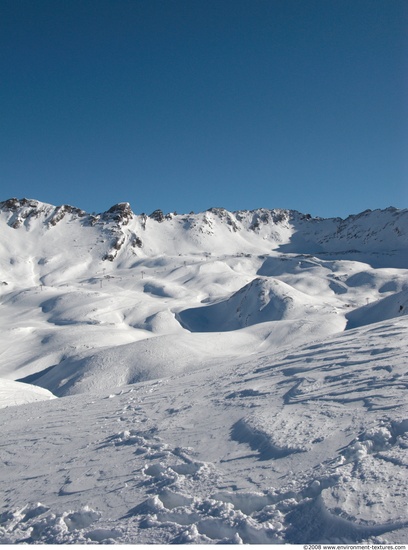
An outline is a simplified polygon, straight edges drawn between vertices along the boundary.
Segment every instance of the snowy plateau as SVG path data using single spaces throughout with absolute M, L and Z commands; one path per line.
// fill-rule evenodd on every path
M 408 211 L 391 208 L 325 220 L 287 210 L 228 211 L 218 207 L 199 214 L 134 214 L 128 203 L 121 203 L 98 215 L 65 205 L 57 207 L 31 199 L 10 199 L 0 203 L 0 414 L 2 435 L 0 447 L 0 543 L 205 544 L 408 543 L 408 395 Z

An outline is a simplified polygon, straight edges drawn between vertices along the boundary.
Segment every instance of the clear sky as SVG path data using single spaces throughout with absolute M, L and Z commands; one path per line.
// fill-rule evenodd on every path
M 317 216 L 346 216 L 369 208 L 408 207 L 408 4 L 406 0 L 0 0 L 0 199 L 29 197 L 56 205 L 67 203 L 91 212 L 101 212 L 118 202 L 129 201 L 135 213 L 150 212 L 157 208 L 182 213 L 221 206 L 230 210 L 264 208 L 291 208 Z

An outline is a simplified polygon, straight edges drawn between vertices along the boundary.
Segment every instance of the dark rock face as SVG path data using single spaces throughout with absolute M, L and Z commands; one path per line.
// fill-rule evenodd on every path
M 133 213 L 131 209 L 130 204 L 126 202 L 122 203 L 119 203 L 113 206 L 106 212 L 100 216 L 105 220 L 112 220 L 116 222 L 121 225 L 127 225 L 133 217 Z
M 18 208 L 25 207 L 36 208 L 40 205 L 38 201 L 24 198 L 23 199 L 11 198 L 5 201 L 0 202 L 0 209 L 7 210 L 15 212 Z
M 134 235 L 131 241 L 132 248 L 133 247 L 141 248 L 143 247 L 143 243 L 140 237 Z
M 160 223 L 164 221 L 165 220 L 172 220 L 174 216 L 178 216 L 177 215 L 176 213 L 168 213 L 164 215 L 163 211 L 159 209 L 157 209 L 148 216 L 150 218 Z M 144 214 L 141 215 L 144 216 Z
M 13 228 L 16 229 L 23 225 L 27 219 L 39 217 L 41 213 L 45 212 L 46 208 L 38 201 L 25 198 L 21 199 L 12 198 L 0 203 L 0 209 L 6 212 L 10 212 L 12 215 L 7 223 Z
M 164 214 L 163 214 L 162 210 L 158 209 L 149 215 L 149 219 L 150 218 L 158 222 L 162 222 L 165 218 Z
M 259 230 L 261 226 L 269 224 L 274 225 L 287 223 L 289 219 L 289 211 L 283 210 L 269 210 L 262 209 L 253 212 L 253 217 L 252 222 L 249 229 L 255 232 Z
M 66 214 L 74 214 L 78 216 L 78 217 L 82 217 L 86 215 L 84 211 L 78 208 L 67 205 L 62 205 L 55 208 L 54 212 L 48 222 L 50 225 L 54 226 L 65 217 Z

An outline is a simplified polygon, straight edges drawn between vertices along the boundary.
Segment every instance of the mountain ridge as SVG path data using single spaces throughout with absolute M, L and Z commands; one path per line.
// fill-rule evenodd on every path
M 69 223 L 79 223 L 83 227 L 93 227 L 100 230 L 95 236 L 95 241 L 102 234 L 109 242 L 101 254 L 103 260 L 113 261 L 123 254 L 124 249 L 129 249 L 136 255 L 155 255 L 172 250 L 175 255 L 179 251 L 172 241 L 177 240 L 182 254 L 186 249 L 186 245 L 189 240 L 188 252 L 199 251 L 210 253 L 213 249 L 211 236 L 221 234 L 227 239 L 223 251 L 217 242 L 218 252 L 228 252 L 228 246 L 232 247 L 232 251 L 248 253 L 255 251 L 260 253 L 272 250 L 297 253 L 381 252 L 408 249 L 408 210 L 389 207 L 385 209 L 369 210 L 344 218 L 330 218 L 312 217 L 294 210 L 272 209 L 243 210 L 230 212 L 222 208 L 212 208 L 200 213 L 181 214 L 171 213 L 165 214 L 160 210 L 156 210 L 149 215 L 143 213 L 135 215 L 128 202 L 118 203 L 101 214 L 89 214 L 78 208 L 67 205 L 55 206 L 32 199 L 9 199 L 0 203 L 0 211 L 9 227 L 16 229 L 23 227 L 29 232 L 37 225 L 45 229 L 52 229 L 62 222 Z M 161 248 L 150 243 L 150 233 L 155 234 L 163 244 Z
M 163 213 L 162 209 L 156 209 L 152 213 L 147 215 L 143 212 L 138 214 L 132 210 L 129 202 L 120 202 L 113 205 L 105 211 L 98 213 L 90 213 L 78 207 L 64 203 L 60 205 L 55 205 L 43 202 L 37 199 L 12 197 L 0 202 L 0 210 L 14 212 L 19 210 L 26 213 L 21 217 L 26 218 L 33 215 L 37 217 L 40 214 L 44 212 L 49 214 L 53 209 L 56 216 L 57 212 L 75 214 L 79 217 L 85 217 L 109 219 L 109 215 L 117 221 L 122 221 L 127 217 L 139 216 L 153 219 L 159 222 L 171 219 L 176 216 L 180 216 L 197 215 L 193 212 L 178 214 L 175 212 Z M 271 213 L 275 222 L 281 221 L 285 215 L 291 214 L 296 215 L 303 219 L 312 220 L 334 220 L 340 222 L 344 222 L 351 219 L 357 219 L 365 215 L 377 212 L 389 212 L 393 213 L 406 212 L 408 209 L 402 209 L 391 206 L 375 209 L 367 209 L 356 214 L 350 214 L 345 218 L 338 216 L 331 217 L 313 216 L 307 213 L 303 213 L 294 209 L 288 209 L 276 208 L 272 209 L 261 207 L 254 209 L 244 209 L 230 211 L 223 207 L 211 207 L 196 214 L 202 214 L 209 212 L 216 214 L 221 218 L 231 214 L 239 218 L 244 214 Z M 56 223 L 60 220 L 56 219 Z

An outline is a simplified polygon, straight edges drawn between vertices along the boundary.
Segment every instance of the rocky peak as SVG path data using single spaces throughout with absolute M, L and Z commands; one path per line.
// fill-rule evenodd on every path
M 31 219 L 37 218 L 42 214 L 47 212 L 55 207 L 47 205 L 36 200 L 23 198 L 23 199 L 12 198 L 0 203 L 0 209 L 4 211 L 12 214 L 8 220 L 8 224 L 15 229 L 16 229 Z
M 122 202 L 112 206 L 110 209 L 101 215 L 102 219 L 107 221 L 112 220 L 116 222 L 120 225 L 127 225 L 133 217 L 133 213 L 130 206 L 129 202 Z
M 162 222 L 165 218 L 164 214 L 163 214 L 162 210 L 158 209 L 157 209 L 149 215 L 149 219 L 150 218 L 158 222 Z
M 0 202 L 0 208 L 3 210 L 8 210 L 14 212 L 18 210 L 19 208 L 23 207 L 38 208 L 40 203 L 36 200 L 23 198 L 23 199 L 11 198 L 5 201 Z

